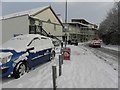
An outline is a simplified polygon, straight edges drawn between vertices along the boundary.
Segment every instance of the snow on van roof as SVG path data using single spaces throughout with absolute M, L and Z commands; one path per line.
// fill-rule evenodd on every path
M 20 35 L 12 38 L 3 44 L 0 48 L 1 49 L 7 49 L 14 50 L 18 52 L 26 50 L 26 48 L 33 39 L 39 37 L 37 38 L 46 37 L 44 38 L 48 39 L 50 38 L 37 34 L 26 34 L 24 35 Z
M 25 35 L 21 35 L 14 37 L 17 38 L 22 38 L 20 39 L 25 38 L 23 39 L 27 38 L 25 39 L 31 39 L 37 37 L 42 37 L 49 38 L 44 36 L 43 36 L 39 34 L 23 34 Z
M 25 10 L 27 11 L 18 12 L 10 14 L 3 16 L 1 17 L 3 18 L 0 18 L 1 19 L 5 19 L 19 16 L 25 15 L 29 14 L 27 15 L 32 15 L 45 9 L 51 7 L 49 6 L 43 6 L 45 7 L 34 8 L 36 9 Z

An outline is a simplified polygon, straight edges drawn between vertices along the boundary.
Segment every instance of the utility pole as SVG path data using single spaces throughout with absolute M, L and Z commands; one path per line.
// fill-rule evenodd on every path
M 67 27 L 67 0 L 66 0 L 65 9 L 65 23 L 66 27 Z M 69 28 L 63 28 L 65 29 L 65 49 L 66 47 L 67 41 L 67 37 L 66 30 Z
M 67 0 L 66 0 L 65 11 L 65 23 L 67 23 Z

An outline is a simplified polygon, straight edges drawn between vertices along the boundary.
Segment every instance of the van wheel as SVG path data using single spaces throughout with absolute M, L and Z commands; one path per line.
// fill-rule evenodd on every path
M 55 51 L 53 51 L 51 55 L 51 60 L 55 58 Z
M 13 75 L 15 79 L 19 78 L 23 75 L 24 75 L 27 70 L 27 66 L 26 63 L 22 62 L 21 62 L 17 64 L 14 70 Z

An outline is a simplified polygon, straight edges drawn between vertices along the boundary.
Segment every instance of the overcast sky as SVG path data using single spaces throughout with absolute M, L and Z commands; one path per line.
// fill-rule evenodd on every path
M 92 23 L 98 24 L 106 17 L 107 13 L 112 8 L 114 4 L 113 2 L 69 2 L 68 5 L 68 23 L 71 19 L 72 18 L 83 18 L 87 20 Z M 2 14 L 3 16 L 9 14 L 18 12 L 27 10 L 31 9 L 45 6 L 50 5 L 51 5 L 56 14 L 61 14 L 62 19 L 64 20 L 65 14 L 65 2 L 2 2 Z

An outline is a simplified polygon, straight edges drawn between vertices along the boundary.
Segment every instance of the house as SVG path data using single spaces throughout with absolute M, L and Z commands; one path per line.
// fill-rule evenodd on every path
M 38 8 L 34 9 L 25 11 L 12 14 L 4 16 L 2 18 L 0 21 L 1 23 L 2 21 L 2 30 L 0 29 L 2 33 L 2 43 L 6 42 L 8 40 L 13 37 L 18 36 L 16 35 L 27 34 L 34 34 L 38 33 L 36 34 L 48 35 L 52 35 L 56 37 L 60 40 L 62 40 L 62 39 L 63 24 L 62 23 L 54 11 L 51 6 L 44 6 L 46 7 Z
M 67 34 L 67 40 L 77 39 L 79 43 L 80 42 L 83 42 L 88 41 L 94 38 L 95 35 L 98 27 L 97 26 L 97 25 L 89 23 L 89 22 L 84 19 L 72 19 L 71 22 L 67 23 L 64 23 L 64 26 L 68 28 L 64 31 L 64 35 Z

